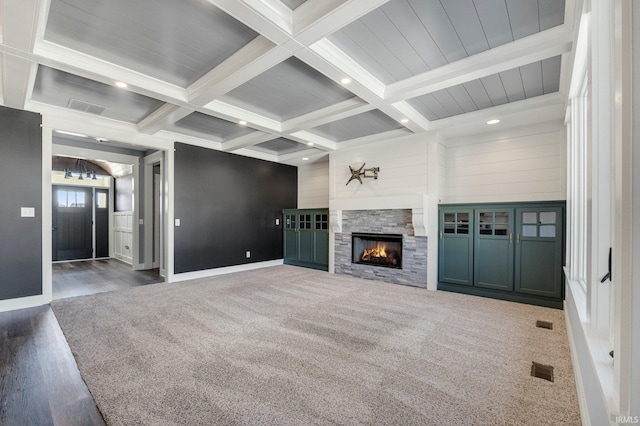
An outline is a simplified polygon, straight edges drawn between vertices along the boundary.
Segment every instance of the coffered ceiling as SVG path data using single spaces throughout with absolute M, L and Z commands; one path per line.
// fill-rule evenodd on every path
M 7 106 L 76 117 L 162 140 L 195 142 L 216 149 L 295 164 L 346 147 L 418 133 L 439 132 L 443 135 L 487 131 L 487 119 L 498 118 L 502 127 L 563 119 L 574 38 L 575 0 L 73 0 L 0 0 L 0 100 Z M 115 82 L 127 83 L 127 88 L 116 87 Z

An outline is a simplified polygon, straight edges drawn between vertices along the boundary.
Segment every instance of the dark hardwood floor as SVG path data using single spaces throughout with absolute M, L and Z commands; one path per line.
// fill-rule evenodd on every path
M 158 269 L 142 271 L 133 271 L 131 266 L 115 259 L 94 260 L 71 262 L 54 263 L 52 268 L 53 294 L 53 300 L 64 298 L 124 289 L 144 285 L 162 282 L 165 280 L 159 275 Z
M 35 425 L 62 425 L 66 426 L 105 425 L 104 421 L 94 401 L 79 372 L 78 367 L 50 306 L 39 307 L 0 313 L 0 425 L 14 426 Z M 129 265 L 113 259 L 53 264 L 53 299 L 124 289 L 163 281 L 157 270 L 145 271 L 133 271 Z

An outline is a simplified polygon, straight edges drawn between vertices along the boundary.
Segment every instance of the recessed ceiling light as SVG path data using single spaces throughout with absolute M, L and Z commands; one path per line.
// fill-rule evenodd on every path
M 310 159 L 308 157 L 304 157 L 303 156 L 302 161 L 307 161 Z
M 125 83 L 120 81 L 116 81 L 118 82 L 115 82 L 115 86 L 119 87 L 120 88 L 126 88 L 129 86 Z
M 88 136 L 83 134 L 72 132 L 65 131 L 61 130 L 55 130 L 56 133 L 72 136 L 84 138 L 87 138 Z
M 248 123 L 244 120 L 240 120 L 238 123 L 241 125 L 243 125 L 243 126 L 247 124 Z
M 404 118 L 399 121 L 403 124 L 405 124 L 409 122 L 409 119 L 405 118 Z
M 308 146 L 312 146 L 315 144 L 312 142 L 308 142 L 307 144 Z
M 345 84 L 349 84 L 351 81 L 352 80 L 348 78 L 344 78 L 340 80 L 341 83 L 347 85 Z
M 499 123 L 501 121 L 498 119 L 494 119 L 487 121 L 487 123 L 485 124 L 491 125 Z

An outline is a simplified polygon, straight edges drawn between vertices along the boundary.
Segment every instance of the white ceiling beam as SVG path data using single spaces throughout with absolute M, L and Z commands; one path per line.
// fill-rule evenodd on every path
M 405 101 L 401 101 L 393 104 L 392 105 L 395 109 L 404 115 L 409 122 L 404 125 L 411 130 L 417 133 L 428 130 L 430 125 L 430 121 L 421 114 L 418 111 Z
M 288 136 L 289 139 L 294 140 L 298 142 L 307 144 L 312 143 L 315 148 L 325 151 L 334 151 L 338 148 L 336 142 L 323 137 L 319 136 L 307 131 L 298 131 L 300 132 L 293 133 Z
M 278 136 L 272 134 L 256 131 L 256 132 L 245 135 L 222 143 L 221 148 L 223 151 L 230 152 L 245 148 L 265 142 L 278 138 Z
M 324 39 L 316 43 L 309 48 L 297 53 L 296 56 L 303 60 L 308 64 L 334 81 L 338 82 L 346 76 L 352 79 L 351 83 L 346 88 L 362 99 L 400 123 L 405 117 L 404 113 L 383 99 L 385 87 L 383 83 L 376 79 L 356 62 L 328 40 Z M 425 131 L 416 122 L 410 121 L 402 125 L 414 132 L 420 132 Z
M 255 31 L 278 45 L 285 44 L 291 37 L 291 29 L 287 27 L 288 25 L 282 21 L 282 17 L 278 16 L 277 11 L 271 11 L 259 5 L 259 1 L 247 0 L 242 1 L 234 0 L 207 0 L 212 4 L 246 25 Z
M 565 53 L 571 51 L 573 38 L 572 33 L 564 24 L 544 31 L 448 64 L 387 86 L 384 95 L 385 100 L 392 102 L 408 99 L 505 71 Z
M 389 131 L 380 133 L 372 135 L 356 138 L 340 142 L 338 144 L 339 149 L 349 148 L 357 146 L 379 142 L 388 140 L 392 140 L 409 136 L 413 135 L 413 133 L 406 129 L 397 129 Z
M 165 128 L 169 127 L 178 121 L 192 113 L 195 110 L 168 103 L 166 103 L 143 119 L 137 125 L 139 132 L 149 134 L 153 134 Z
M 211 115 L 230 121 L 237 123 L 241 120 L 247 121 L 247 126 L 267 132 L 274 132 L 279 134 L 281 131 L 281 123 L 278 121 L 230 104 L 218 100 L 214 100 L 203 107 Z
M 279 0 L 243 0 L 244 3 L 266 19 L 289 34 L 293 34 L 293 11 Z
M 365 15 L 389 1 L 390 0 L 308 0 L 293 11 L 293 33 L 298 41 L 304 46 L 308 46 L 313 43 L 326 37 L 345 26 Z
M 279 162 L 288 162 L 292 160 L 301 160 L 303 157 L 310 158 L 326 155 L 325 151 L 320 151 L 316 149 L 311 148 L 305 150 L 287 153 L 280 154 L 276 155 Z
M 37 36 L 40 5 L 38 0 L 25 0 L 21 1 L 0 1 L 0 32 L 1 36 L 0 53 L 2 57 L 0 74 L 1 78 L 0 83 L 0 92 L 3 104 L 15 108 L 22 109 L 27 101 L 27 97 L 30 92 L 29 84 L 32 80 L 33 68 L 30 59 L 30 55 Z
M 34 48 L 35 55 L 32 59 L 38 63 L 65 71 L 96 81 L 111 85 L 118 81 L 124 82 L 129 86 L 127 90 L 167 102 L 188 106 L 188 102 L 185 89 L 172 84 L 155 79 L 134 71 L 64 47 L 44 40 L 37 42 Z
M 291 56 L 291 52 L 287 49 L 277 46 L 264 37 L 258 36 L 253 40 L 186 89 L 189 102 L 202 106 L 225 94 L 287 59 Z
M 375 107 L 367 103 L 356 97 L 354 97 L 338 103 L 294 118 L 286 121 L 282 123 L 282 132 L 291 133 L 307 128 L 312 128 L 355 115 L 372 110 Z

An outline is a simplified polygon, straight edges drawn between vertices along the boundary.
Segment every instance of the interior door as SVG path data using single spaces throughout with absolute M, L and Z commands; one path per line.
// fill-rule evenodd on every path
M 517 292 L 557 298 L 562 297 L 562 245 L 563 227 L 562 208 L 516 208 L 516 243 L 515 284 Z
M 474 272 L 474 285 L 479 287 L 512 291 L 514 284 L 514 260 L 513 229 L 514 225 L 513 214 L 513 209 L 498 208 L 496 209 L 477 209 L 475 215 L 476 233 L 475 237 Z
M 439 282 L 468 285 L 473 285 L 473 224 L 471 220 L 473 212 L 473 209 L 457 208 L 443 208 L 440 212 L 439 276 Z
M 53 189 L 52 230 L 52 257 L 54 261 L 85 259 L 92 258 L 92 188 L 68 187 L 54 185 Z

